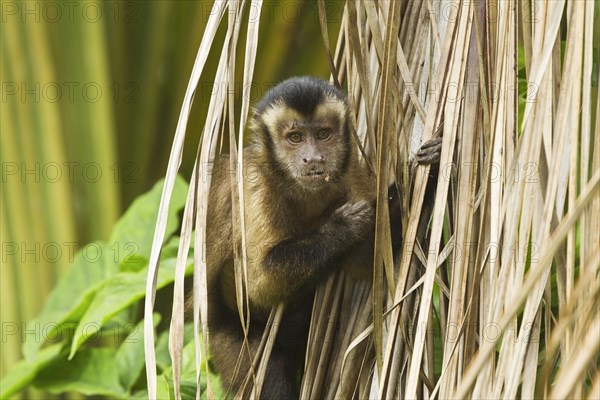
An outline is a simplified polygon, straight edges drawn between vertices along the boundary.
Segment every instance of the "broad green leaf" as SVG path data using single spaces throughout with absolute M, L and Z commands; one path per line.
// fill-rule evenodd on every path
M 173 398 L 171 386 L 172 382 L 167 379 L 164 375 L 159 375 L 157 381 L 157 398 L 163 400 L 169 400 Z M 147 390 L 143 390 L 135 393 L 128 398 L 132 400 L 136 399 L 141 400 L 148 400 L 148 394 Z
M 172 386 L 172 382 L 163 375 L 158 377 L 157 384 L 157 398 L 167 400 L 174 399 Z
M 143 320 L 137 324 L 126 338 L 117 351 L 116 356 L 116 362 L 119 373 L 119 380 L 122 387 L 129 391 L 133 386 L 138 378 L 144 367 L 144 349 L 143 326 Z M 154 326 L 156 327 L 161 319 L 159 314 L 154 314 Z
M 181 386 L 182 397 L 193 399 L 195 398 L 196 386 L 195 356 L 195 344 L 193 339 L 184 346 L 182 358 L 182 363 Z M 206 388 L 206 382 L 205 375 L 201 373 L 201 378 L 200 382 L 201 388 L 201 392 L 204 392 Z M 203 363 L 200 368 L 204 368 L 205 359 L 203 356 Z
M 169 331 L 165 331 L 160 333 L 156 341 L 156 358 L 157 366 L 159 370 L 164 370 L 170 367 L 171 361 L 169 351 Z
M 125 272 L 121 272 L 108 279 L 97 293 L 77 327 L 71 348 L 71 352 L 69 358 L 72 358 L 82 344 L 91 337 L 97 334 L 101 327 L 109 321 L 119 312 L 144 297 L 146 284 L 147 274 L 145 269 L 135 273 Z M 157 279 L 157 288 L 161 288 L 174 281 L 174 276 L 176 259 L 162 260 Z M 192 273 L 192 259 L 189 258 L 186 274 Z
M 66 351 L 62 351 L 64 346 L 61 344 L 53 344 L 41 350 L 37 355 L 35 361 L 31 361 L 23 360 L 14 365 L 6 376 L 0 382 L 0 399 L 8 398 L 21 391 L 32 382 L 40 371 L 55 361 L 60 357 L 66 357 Z
M 137 272 L 143 269 L 146 270 L 149 259 L 146 255 L 135 254 L 131 256 L 129 256 L 120 263 L 120 270 L 123 272 Z M 164 244 L 161 253 L 161 259 L 176 258 L 179 246 L 179 236 L 173 236 Z M 193 242 L 193 233 L 191 239 Z
M 171 360 L 169 350 L 169 331 L 165 331 L 160 333 L 156 342 L 156 355 L 157 365 L 159 369 L 165 370 L 169 369 L 171 365 Z M 192 323 L 186 323 L 184 326 L 184 343 L 191 343 L 194 339 L 194 328 Z
M 195 350 L 195 344 L 193 340 L 193 324 L 185 324 L 185 344 L 182 356 L 181 391 L 183 399 L 195 399 L 196 385 Z M 206 390 L 207 384 L 207 380 L 210 380 L 214 398 L 223 398 L 224 393 L 220 378 L 209 370 L 208 377 L 205 371 L 207 358 L 203 356 L 200 367 L 201 371 L 200 379 L 201 397 L 203 399 L 207 398 Z M 170 388 L 173 384 L 172 379 L 172 367 L 170 364 L 164 371 L 161 377 L 167 379 Z M 159 353 L 157 345 L 157 357 Z M 171 391 L 170 396 L 175 395 Z
M 192 400 L 195 399 L 196 391 L 195 372 L 192 371 L 181 375 L 181 383 L 180 387 L 182 399 L 188 399 Z M 201 376 L 201 381 L 202 387 L 201 391 L 204 392 L 206 387 L 205 382 L 204 376 Z
M 181 383 L 180 387 L 183 400 L 184 399 L 194 399 L 196 390 L 195 356 L 195 345 L 193 340 L 184 345 L 182 359 L 182 366 Z M 161 376 L 167 380 L 170 392 L 169 395 L 174 397 L 174 393 L 171 388 L 173 387 L 172 366 L 170 365 Z M 204 391 L 206 386 L 206 381 L 202 375 L 201 377 L 201 390 Z M 187 328 L 192 324 L 187 324 L 186 328 Z
M 115 226 L 110 243 L 94 242 L 87 245 L 75 255 L 73 264 L 58 283 L 48 298 L 40 315 L 27 325 L 41 334 L 23 343 L 23 354 L 27 360 L 32 361 L 40 347 L 49 339 L 56 340 L 65 340 L 71 337 L 77 323 L 87 310 L 98 290 L 106 285 L 106 280 L 120 271 L 141 272 L 145 274 L 152 238 L 152 228 L 155 222 L 162 186 L 162 180 L 149 192 L 139 197 Z M 177 178 L 170 208 L 168 234 L 172 234 L 179 224 L 178 212 L 184 204 L 187 185 L 182 178 Z M 177 240 L 172 239 L 167 245 L 170 249 L 177 246 Z
M 128 257 L 121 262 L 120 267 L 121 272 L 137 272 L 147 267 L 149 261 L 147 257 L 137 254 Z
M 27 341 L 23 345 L 23 354 L 28 361 L 33 361 L 39 348 L 49 339 L 54 340 L 64 340 L 70 337 L 76 323 L 85 312 L 97 290 L 101 287 L 106 279 L 118 272 L 118 267 L 115 263 L 108 261 L 111 257 L 105 257 L 109 250 L 104 243 L 96 242 L 87 245 L 75 255 L 73 264 L 57 284 L 49 296 L 39 316 L 26 324 L 31 329 L 41 333 L 35 337 L 27 337 Z
M 160 181 L 147 193 L 137 198 L 123 216 L 114 226 L 109 242 L 110 248 L 114 249 L 118 262 L 127 263 L 127 259 L 135 255 L 141 255 L 149 259 L 153 238 L 155 225 L 164 181 Z M 173 193 L 169 207 L 168 223 L 165 235 L 167 239 L 175 232 L 179 225 L 178 212 L 184 207 L 188 185 L 179 175 L 176 180 Z
M 71 360 L 63 359 L 52 365 L 52 368 L 47 368 L 39 373 L 35 382 L 35 386 L 53 393 L 76 392 L 86 395 L 98 395 L 122 398 L 128 395 L 120 383 L 115 349 L 107 348 L 89 348 L 78 353 L 76 357 Z

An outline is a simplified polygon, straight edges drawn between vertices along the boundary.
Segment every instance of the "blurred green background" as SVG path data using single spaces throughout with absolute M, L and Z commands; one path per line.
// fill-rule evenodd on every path
M 25 324 L 39 312 L 48 293 L 72 260 L 75 251 L 91 240 L 107 240 L 113 224 L 131 202 L 164 175 L 181 103 L 195 57 L 213 1 L 72 1 L 58 2 L 36 1 L 1 1 L 1 159 L 2 171 L 0 303 L 0 316 L 2 327 L 1 376 L 21 358 L 21 345 L 27 335 L 42 335 L 42 328 Z M 251 102 L 255 102 L 276 82 L 292 75 L 311 74 L 327 78 L 329 70 L 319 28 L 316 1 L 279 1 L 264 2 L 260 23 L 260 37 Z M 213 90 L 212 80 L 227 22 L 224 18 L 197 93 L 189 128 L 181 174 L 189 178 L 209 99 Z M 327 3 L 330 32 L 339 28 L 343 2 L 332 1 Z M 242 70 L 243 47 L 239 52 L 237 72 Z

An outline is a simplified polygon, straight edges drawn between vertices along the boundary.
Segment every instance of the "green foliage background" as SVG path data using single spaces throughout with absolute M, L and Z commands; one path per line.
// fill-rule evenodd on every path
M 42 340 L 71 323 L 116 321 L 124 326 L 140 317 L 132 305 L 143 296 L 147 252 L 151 243 L 158 189 L 154 189 L 144 203 L 132 203 L 140 194 L 148 191 L 164 175 L 181 103 L 198 46 L 214 1 L 79 1 L 61 2 L 0 0 L 0 132 L 1 182 L 0 355 L 0 392 L 20 387 L 38 373 L 39 391 L 28 388 L 23 398 L 49 398 L 48 392 L 66 391 L 121 397 L 134 393 L 144 399 L 143 382 L 135 381 L 144 365 L 138 326 L 120 334 L 119 343 L 135 343 L 139 346 L 106 346 L 114 331 L 73 331 L 68 340 L 42 347 Z M 319 28 L 317 7 L 314 1 L 273 0 L 263 3 L 256 68 L 250 102 L 256 102 L 274 83 L 289 76 L 307 74 L 328 77 L 329 71 Z M 209 79 L 200 81 L 188 130 L 182 172 L 188 178 L 211 94 L 217 90 Z M 326 1 L 332 47 L 340 25 L 343 1 Z M 107 257 L 93 268 L 75 252 L 92 241 Z M 167 337 L 163 334 L 157 338 L 157 360 L 160 371 L 168 370 Z M 526 98 L 525 59 L 519 59 L 519 116 L 521 120 Z M 173 261 L 177 238 L 170 238 L 162 255 L 166 275 Z M 221 48 L 213 48 L 204 75 L 212 77 Z M 164 373 L 159 376 L 159 394 L 169 391 L 169 375 Z M 129 206 L 140 212 L 136 218 L 117 220 Z M 598 69 L 596 60 L 592 80 L 592 99 L 597 97 Z M 194 376 L 184 376 L 182 391 L 192 393 Z M 594 54 L 598 54 L 599 23 L 594 26 Z M 226 30 L 224 20 L 214 43 L 222 43 Z M 100 334 L 101 344 L 95 348 L 89 337 Z M 172 217 L 183 205 L 183 195 L 175 203 Z M 131 242 L 136 248 L 136 257 L 127 258 Z M 162 275 L 159 287 L 172 282 Z M 556 293 L 556 276 L 552 276 L 552 293 Z M 75 356 L 69 365 L 64 361 L 68 355 Z M 187 364 L 192 349 L 186 346 Z M 434 302 L 441 302 L 438 291 Z
M 48 294 L 73 261 L 76 250 L 95 240 L 108 241 L 111 230 L 118 218 L 138 195 L 148 190 L 164 173 L 183 95 L 205 24 L 212 10 L 213 0 L 179 1 L 91 1 L 57 2 L 2 0 L 1 5 L 1 64 L 2 97 L 0 112 L 2 175 L 0 301 L 0 321 L 2 325 L 1 378 L 22 356 L 22 345 L 31 327 L 25 323 L 39 314 Z M 251 101 L 255 101 L 275 82 L 291 75 L 308 74 L 328 77 L 328 67 L 319 29 L 316 2 L 280 0 L 263 4 L 255 80 Z M 215 89 L 210 81 L 203 81 L 196 97 L 188 138 L 192 150 L 198 140 L 211 93 Z M 333 28 L 339 26 L 343 2 L 328 2 L 329 22 Z M 191 149 L 183 161 L 183 174 L 191 173 L 194 155 Z M 221 49 L 212 49 L 207 70 L 214 70 Z M 27 396 L 47 396 L 30 391 Z M 119 249 L 119 244 L 112 250 L 117 258 Z M 225 35 L 224 25 L 219 34 Z

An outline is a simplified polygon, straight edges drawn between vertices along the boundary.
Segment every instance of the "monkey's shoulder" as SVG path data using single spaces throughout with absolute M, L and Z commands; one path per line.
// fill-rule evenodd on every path
M 374 175 L 369 170 L 365 162 L 357 163 L 347 178 L 347 197 L 349 201 L 363 201 L 374 202 L 376 197 L 376 180 Z

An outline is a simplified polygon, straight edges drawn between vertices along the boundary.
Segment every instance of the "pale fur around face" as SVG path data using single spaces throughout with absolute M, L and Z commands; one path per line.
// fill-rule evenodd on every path
M 300 185 L 306 185 L 300 180 L 307 174 L 316 171 L 323 174 L 325 183 L 340 179 L 340 172 L 345 154 L 348 149 L 348 134 L 345 130 L 346 124 L 347 107 L 344 101 L 332 95 L 327 95 L 323 101 L 316 106 L 312 115 L 303 115 L 287 105 L 282 101 L 278 101 L 269 106 L 262 114 L 256 115 L 251 127 L 259 139 L 270 141 L 275 159 L 290 178 L 297 180 Z M 324 158 L 325 162 L 308 166 L 303 161 L 302 146 L 290 146 L 286 137 L 288 133 L 297 130 L 308 136 L 306 140 L 311 141 L 311 150 L 317 153 Z M 332 137 L 326 143 L 313 139 L 312 135 L 322 128 L 332 130 Z M 310 190 L 318 189 L 320 184 L 307 183 L 306 188 Z
M 268 108 L 260 117 L 267 128 L 271 136 L 271 137 L 281 130 L 283 125 L 290 125 L 303 119 L 302 115 L 296 111 L 286 106 L 281 102 L 277 102 Z
M 337 116 L 341 122 L 345 121 L 347 113 L 347 107 L 345 103 L 336 97 L 329 95 L 331 96 L 327 96 L 323 102 L 317 106 L 313 118 L 316 120 L 323 119 L 327 119 L 333 115 Z

